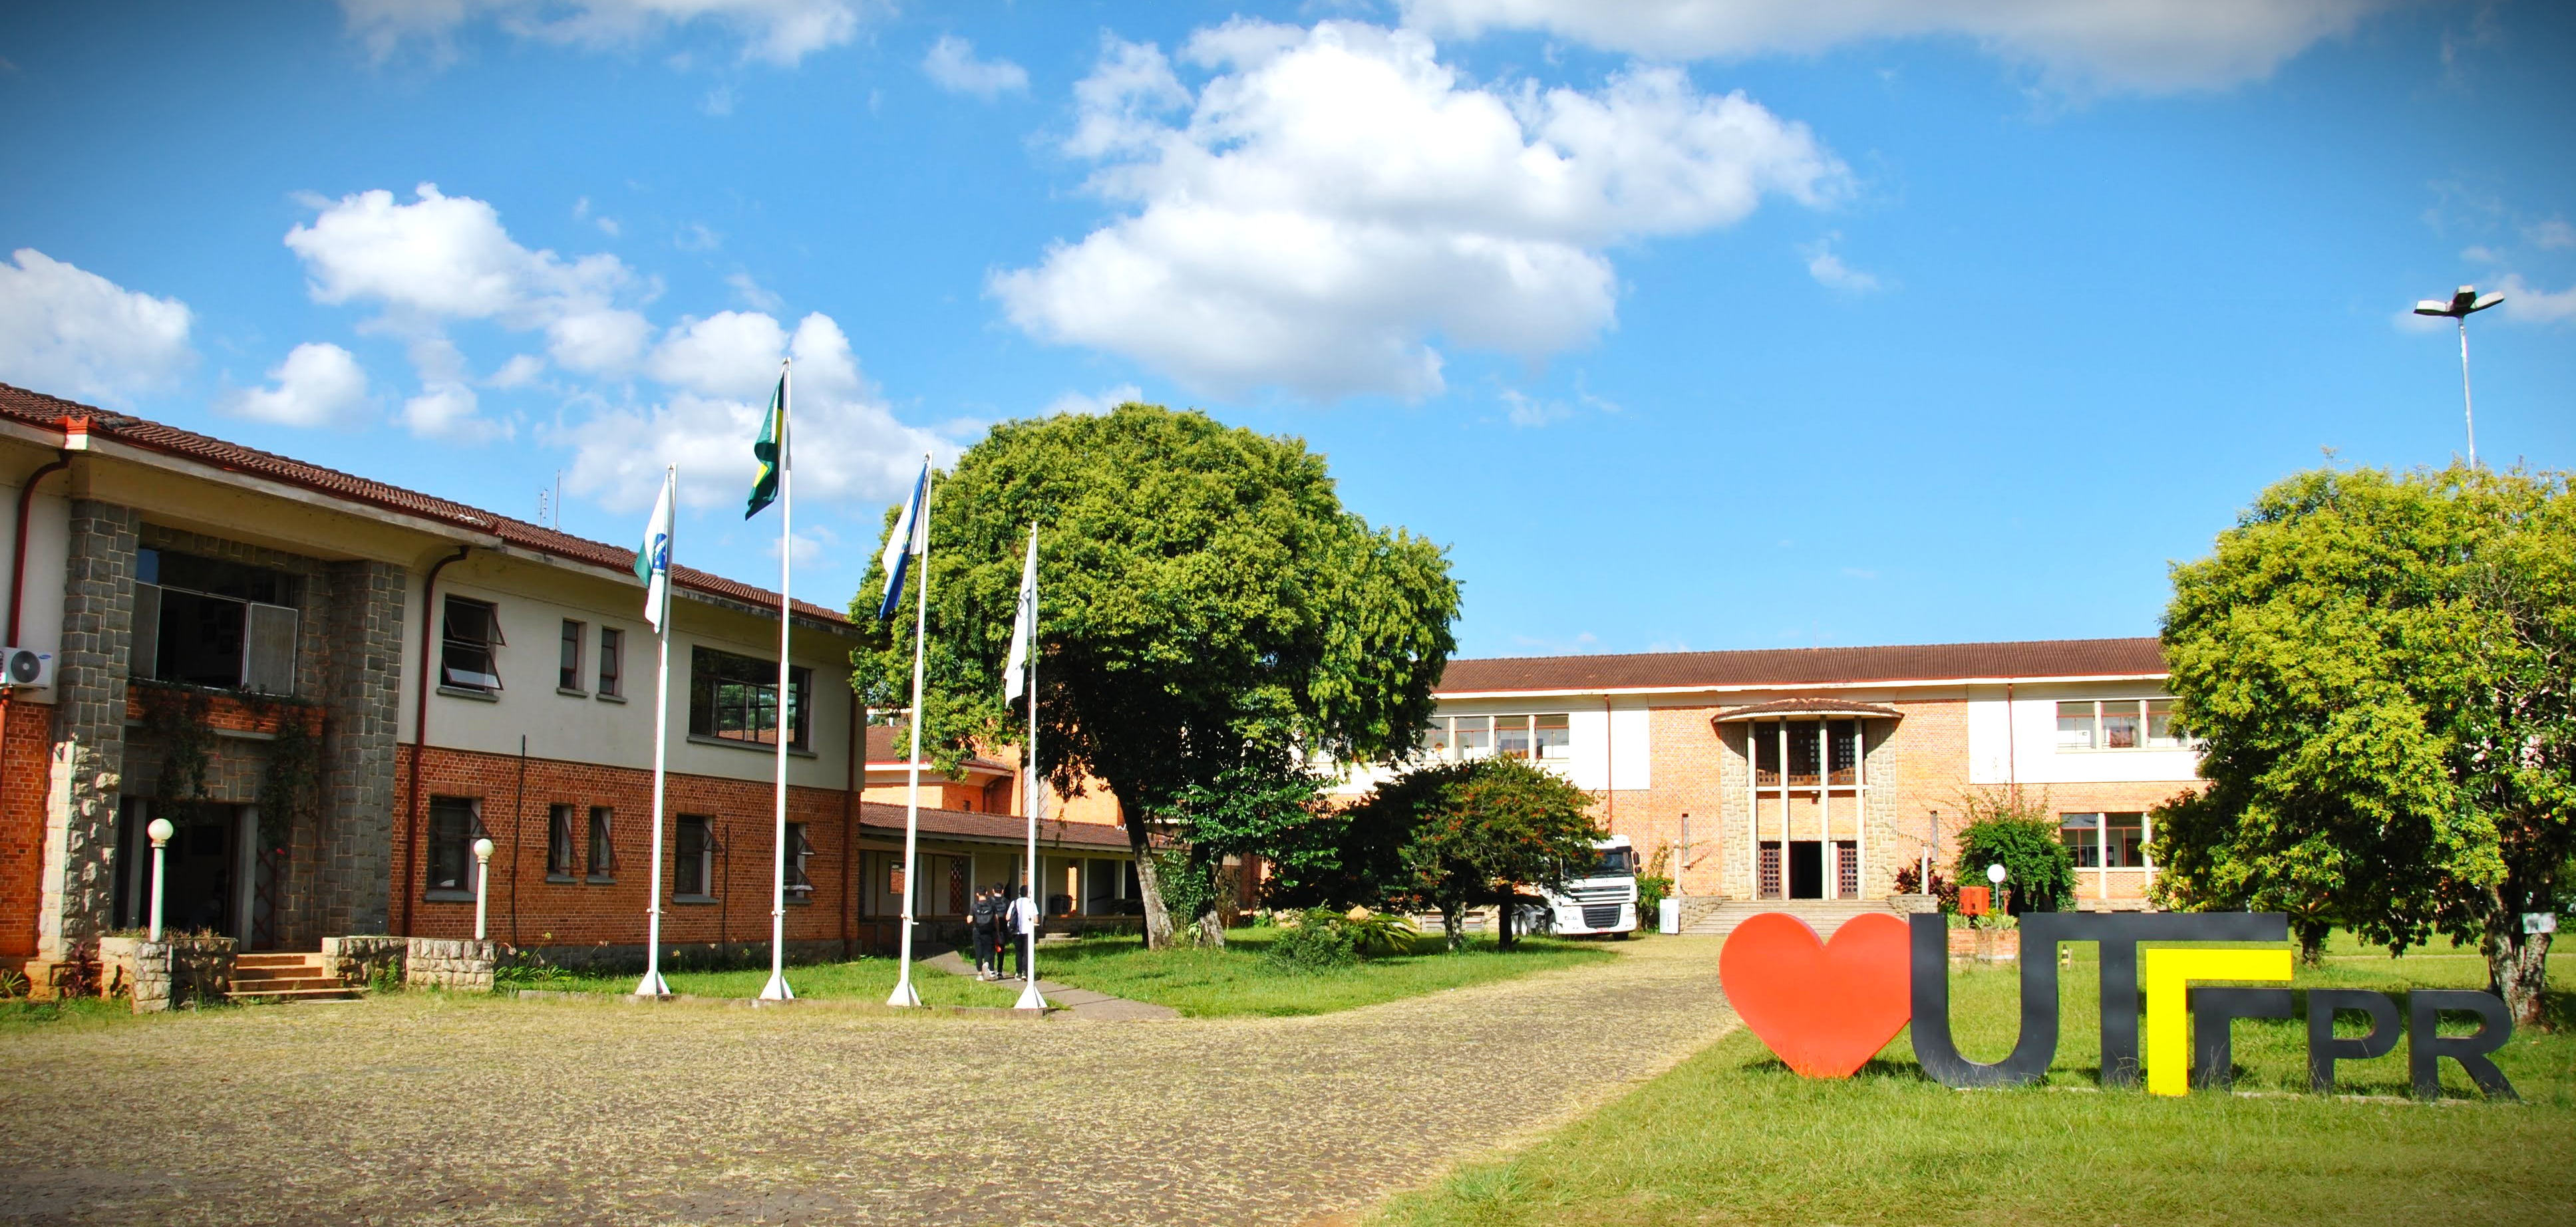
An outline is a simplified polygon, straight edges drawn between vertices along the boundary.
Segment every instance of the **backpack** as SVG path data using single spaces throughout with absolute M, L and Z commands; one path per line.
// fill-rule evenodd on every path
M 977 900 L 973 903 L 971 915 L 973 923 L 978 927 L 991 928 L 999 922 L 1000 910 L 995 901 L 988 896 Z

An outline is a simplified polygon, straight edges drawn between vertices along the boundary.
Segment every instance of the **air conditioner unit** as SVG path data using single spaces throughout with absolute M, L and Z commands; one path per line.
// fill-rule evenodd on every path
M 54 677 L 54 654 L 13 646 L 0 649 L 0 685 L 21 689 L 50 688 Z

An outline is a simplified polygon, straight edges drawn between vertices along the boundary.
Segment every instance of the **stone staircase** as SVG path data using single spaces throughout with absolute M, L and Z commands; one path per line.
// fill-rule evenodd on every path
M 333 973 L 320 953 L 246 953 L 236 957 L 231 988 L 227 995 L 232 1000 L 286 1001 L 341 1000 L 356 998 L 363 990 L 345 983 Z
M 1895 914 L 1884 900 L 1842 900 L 1796 899 L 1792 900 L 1728 900 L 1682 929 L 1684 935 L 1726 936 L 1749 917 L 1770 912 L 1786 913 L 1805 921 L 1822 938 L 1829 939 L 1842 924 L 1856 916 L 1869 913 Z

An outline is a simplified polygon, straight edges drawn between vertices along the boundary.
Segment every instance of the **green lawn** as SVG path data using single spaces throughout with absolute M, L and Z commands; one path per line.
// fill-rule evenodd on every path
M 2074 968 L 2061 978 L 2063 1035 L 2047 1087 L 1960 1093 L 1925 1079 L 1903 1033 L 1851 1081 L 1815 1082 L 1794 1076 L 1749 1032 L 1738 1031 L 1614 1104 L 1515 1157 L 1466 1169 L 1380 1210 L 1381 1225 L 1808 1223 L 2294 1224 L 2567 1223 L 2576 1218 L 2576 992 L 2553 993 L 2554 1032 L 2520 1034 L 2495 1057 L 2524 1102 L 2485 1103 L 2451 1062 L 2444 1062 L 2445 1101 L 2437 1105 L 2305 1095 L 2305 1022 L 2249 1020 L 2236 1024 L 2237 1095 L 2197 1092 L 2184 1099 L 2096 1089 L 2098 1014 L 2092 947 L 2075 945 Z M 2482 987 L 2485 965 L 2470 952 L 2445 949 L 2396 961 L 2338 941 L 2323 969 L 2300 969 L 2294 987 Z M 1994 1061 L 2010 1048 L 2017 1025 L 2017 972 L 2001 969 L 1953 973 L 1953 1022 L 1965 1056 Z M 2399 1097 L 2407 1093 L 2406 1045 L 2386 1058 L 2337 1066 L 2344 1094 Z M 2567 985 L 2576 957 L 2552 959 L 2552 984 Z
M 130 1001 L 122 998 L 108 999 L 89 996 L 54 1002 L 35 1002 L 22 999 L 0 1000 L 0 1035 L 54 1028 L 89 1028 L 120 1025 L 135 1020 Z
M 786 970 L 789 985 L 801 999 L 884 1002 L 898 979 L 894 958 L 865 958 L 848 962 L 789 966 Z M 1016 991 L 916 965 L 912 979 L 917 994 L 926 1005 L 1010 1007 L 1016 1000 Z M 746 999 L 758 997 L 770 976 L 766 966 L 749 969 L 721 971 L 666 972 L 664 977 L 675 994 L 705 997 Z M 578 975 L 541 983 L 529 982 L 523 987 L 608 994 L 631 994 L 641 974 L 627 973 L 612 976 Z
M 1193 1017 L 1256 1015 L 1289 1016 L 1322 1014 L 1522 975 L 1535 971 L 1604 961 L 1617 956 L 1598 941 L 1526 937 L 1510 953 L 1497 950 L 1490 939 L 1472 939 L 1468 950 L 1449 954 L 1436 934 L 1420 939 L 1412 954 L 1367 960 L 1349 968 L 1309 973 L 1284 970 L 1262 956 L 1277 929 L 1250 927 L 1229 930 L 1226 948 L 1146 951 L 1135 936 L 1093 937 L 1042 945 L 1038 958 L 1040 979 L 1171 1007 Z

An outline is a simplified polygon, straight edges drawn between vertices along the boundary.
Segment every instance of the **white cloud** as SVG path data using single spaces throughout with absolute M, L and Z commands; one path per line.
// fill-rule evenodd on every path
M 496 389 L 512 389 L 528 385 L 543 373 L 545 365 L 543 360 L 531 354 L 518 354 L 507 360 L 486 382 Z
M 433 383 L 426 386 L 421 394 L 406 401 L 400 413 L 404 425 L 417 437 L 464 443 L 483 443 L 514 437 L 515 431 L 511 425 L 481 417 L 478 412 L 478 398 L 471 388 L 461 383 Z
M 126 290 L 104 278 L 24 247 L 13 252 L 13 263 L 0 264 L 0 379 L 68 398 L 120 405 L 136 394 L 168 386 L 195 358 L 188 340 L 192 313 L 181 301 Z
M 1883 288 L 1881 282 L 1875 275 L 1849 268 L 1831 248 L 1841 238 L 1838 232 L 1802 249 L 1811 276 L 1820 284 L 1830 289 L 1853 295 L 1867 294 Z
M 1184 56 L 1219 73 L 1193 96 L 1157 48 L 1108 40 L 1098 71 L 1075 88 L 1078 117 L 1066 151 L 1105 162 L 1089 186 L 1136 211 L 990 283 L 1012 321 L 1035 337 L 1125 353 L 1195 388 L 1226 394 L 1272 384 L 1318 400 L 1369 391 L 1421 397 L 1442 390 L 1442 358 L 1432 341 L 1535 358 L 1586 343 L 1614 321 L 1617 277 L 1603 249 L 1624 239 L 1696 232 L 1742 219 L 1768 194 L 1819 204 L 1838 193 L 1847 173 L 1802 125 L 1785 121 L 1739 94 L 1704 95 L 1675 69 L 1632 66 L 1597 91 L 1473 85 L 1441 61 L 1425 36 L 1333 21 L 1308 29 L 1239 20 L 1194 36 Z
M 216 401 L 218 410 L 231 415 L 288 426 L 315 427 L 338 423 L 365 406 L 368 400 L 367 376 L 351 352 L 335 344 L 309 341 L 294 348 L 281 363 L 267 373 L 273 386 L 239 390 Z
M 946 91 L 974 96 L 990 102 L 1006 92 L 1025 92 L 1028 87 L 1027 73 L 1021 66 L 1007 59 L 976 59 L 970 41 L 951 35 L 943 35 L 930 49 L 922 63 L 922 69 L 932 82 Z
M 1877 39 L 1964 36 L 2006 59 L 2036 65 L 2056 83 L 2155 92 L 2227 86 L 2262 77 L 2318 41 L 2349 34 L 2363 18 L 2402 0 L 1625 0 L 1399 0 L 1407 24 L 1436 35 L 1473 36 L 1492 29 L 1538 30 L 1602 48 L 1664 60 L 1818 53 L 1840 45 Z
M 1141 388 L 1130 383 L 1103 389 L 1095 393 L 1067 392 L 1053 400 L 1041 411 L 1041 415 L 1050 417 L 1063 414 L 1088 415 L 1106 414 L 1121 404 L 1143 400 Z
M 735 93 L 730 83 L 709 89 L 701 101 L 701 110 L 707 115 L 720 118 L 730 116 L 733 112 L 735 104 Z
M 850 42 L 857 34 L 863 12 L 880 6 L 865 0 L 340 0 L 348 34 L 362 42 L 379 63 L 414 41 L 424 45 L 433 62 L 444 63 L 454 59 L 454 35 L 462 28 L 490 17 L 501 30 L 520 38 L 595 49 L 635 46 L 701 21 L 722 26 L 742 41 L 742 58 L 792 66 L 809 54 Z
M 647 370 L 676 390 L 661 404 L 607 409 L 564 431 L 559 439 L 577 452 L 566 476 L 567 487 L 615 510 L 639 510 L 650 503 L 666 463 L 678 463 L 684 502 L 699 507 L 738 505 L 749 489 L 755 466 L 749 450 L 784 353 L 795 357 L 792 396 L 793 479 L 800 499 L 834 501 L 894 498 L 911 478 L 925 449 L 952 458 L 960 449 L 932 432 L 902 425 L 862 377 L 845 335 L 829 316 L 808 314 L 791 335 L 767 315 L 727 312 L 674 327 L 655 350 Z
M 683 251 L 711 251 L 721 246 L 724 236 L 701 223 L 692 222 L 679 230 L 674 237 L 674 245 Z
M 1564 402 L 1535 399 L 1515 389 L 1506 388 L 1499 394 L 1506 406 L 1506 418 L 1513 427 L 1525 429 L 1543 427 L 1570 417 L 1573 411 Z
M 746 272 L 738 270 L 726 276 L 726 283 L 742 301 L 760 311 L 775 313 L 783 310 L 784 302 L 780 295 L 761 286 Z
M 2518 274 L 2508 274 L 2497 288 L 2506 296 L 2501 308 L 2506 317 L 2520 322 L 2553 323 L 2576 320 L 2576 286 L 2557 292 L 2545 291 L 2529 284 Z
M 2553 217 L 2527 227 L 2526 234 L 2531 242 L 2544 249 L 2562 249 L 2576 246 L 2576 228 L 2561 217 Z

